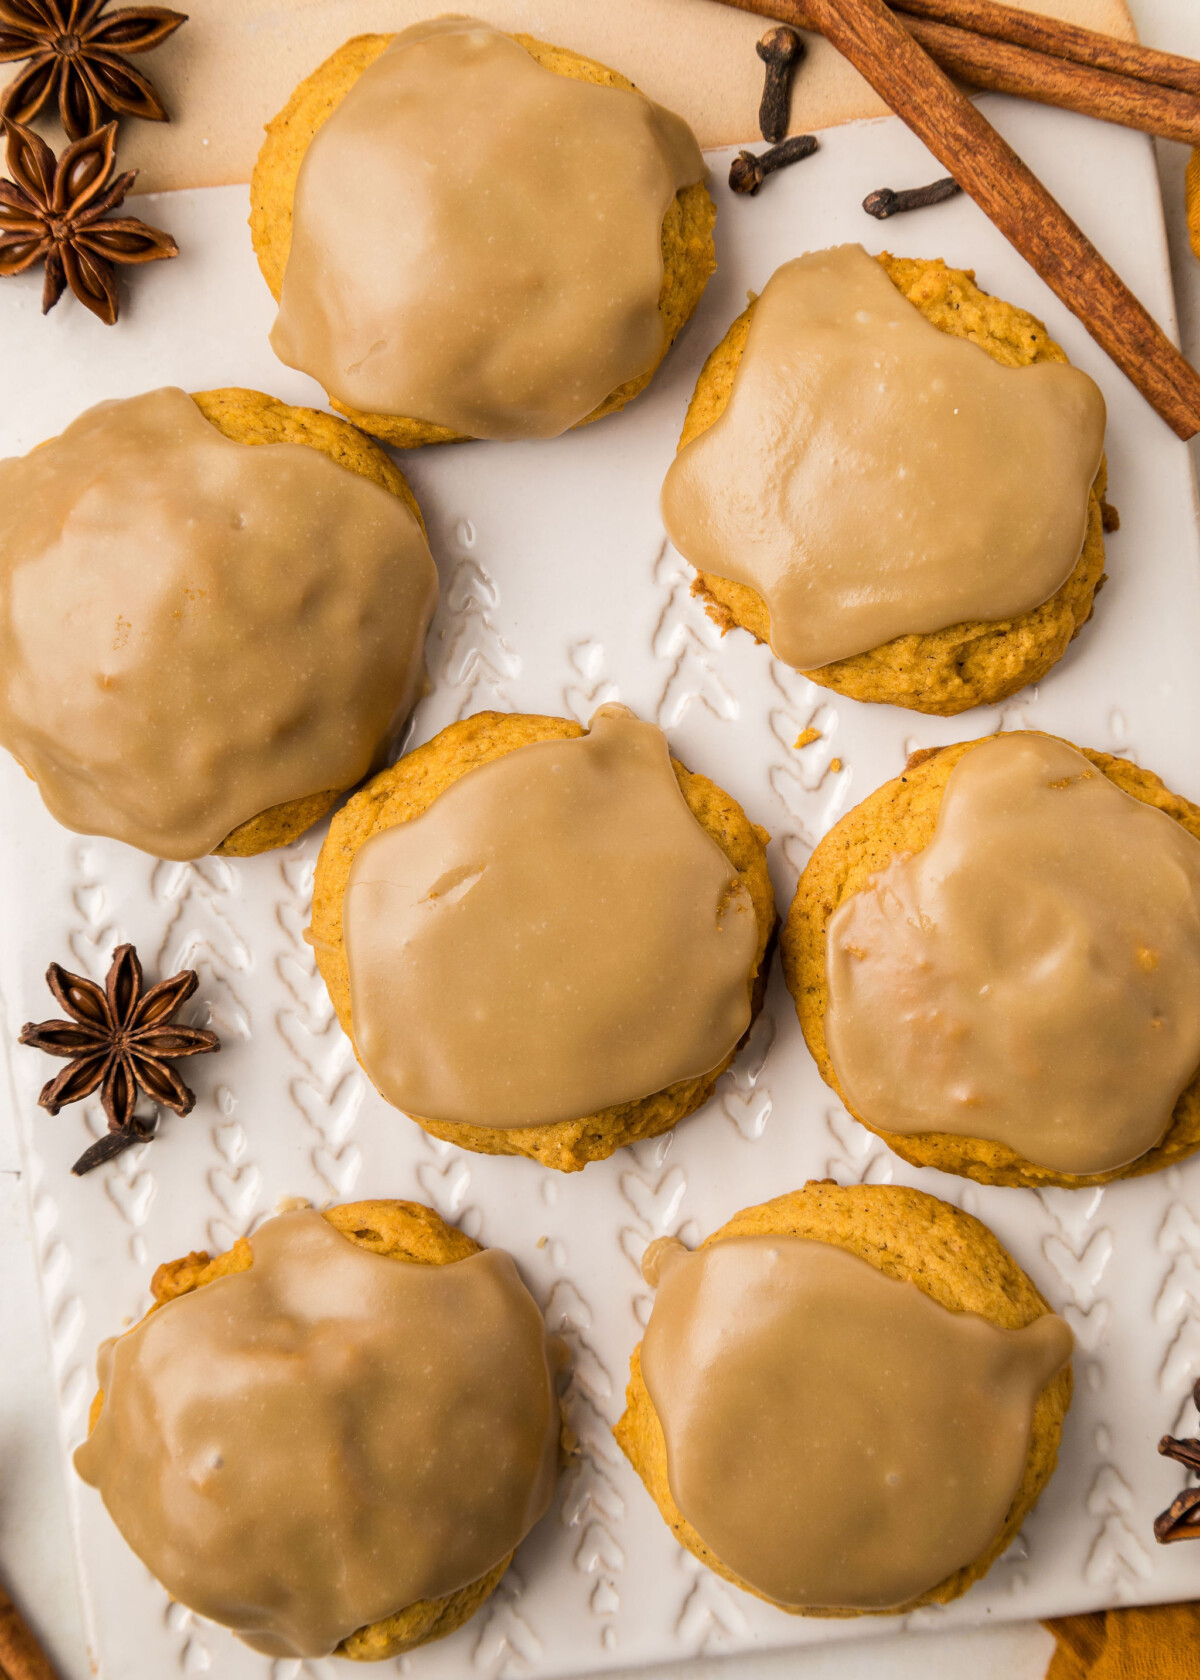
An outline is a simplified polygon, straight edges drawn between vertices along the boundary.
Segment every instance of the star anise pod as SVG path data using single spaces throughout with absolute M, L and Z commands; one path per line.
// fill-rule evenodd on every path
M 1156 1539 L 1163 1544 L 1200 1537 L 1200 1486 L 1184 1489 L 1169 1507 L 1156 1518 L 1153 1526 Z M 1165 1435 L 1158 1444 L 1159 1453 L 1183 1465 L 1192 1472 L 1200 1474 L 1200 1438 L 1177 1438 Z M 1193 1388 L 1193 1402 L 1200 1410 L 1200 1379 Z
M 46 974 L 47 985 L 69 1018 L 24 1025 L 19 1042 L 68 1060 L 69 1066 L 43 1087 L 37 1102 L 51 1114 L 100 1090 L 110 1134 L 91 1146 L 71 1169 L 79 1176 L 135 1143 L 146 1141 L 156 1131 L 156 1120 L 139 1117 L 134 1113 L 140 1091 L 182 1116 L 191 1111 L 196 1098 L 169 1064 L 174 1059 L 220 1049 L 219 1039 L 210 1031 L 172 1024 L 174 1015 L 198 987 L 196 971 L 187 969 L 143 991 L 143 969 L 131 943 L 117 948 L 103 987 L 52 962 Z
M 138 171 L 129 171 L 114 179 L 116 122 L 72 144 L 57 160 L 51 148 L 33 131 L 16 122 L 6 120 L 8 181 L 0 179 L 0 278 L 21 273 L 42 261 L 46 270 L 41 307 L 44 314 L 58 302 L 66 285 L 91 312 L 111 326 L 119 316 L 114 265 L 140 264 L 179 255 L 172 236 L 131 217 L 105 219 L 124 199 Z
M 158 7 L 126 7 L 103 16 L 108 0 L 0 0 L 0 63 L 29 59 L 25 69 L 11 81 L 0 98 L 0 116 L 27 125 L 50 103 L 56 100 L 62 128 L 72 141 L 94 133 L 107 119 L 127 114 L 155 121 L 170 120 L 152 83 L 129 65 L 123 55 L 143 53 L 159 46 L 186 20 L 186 15 Z

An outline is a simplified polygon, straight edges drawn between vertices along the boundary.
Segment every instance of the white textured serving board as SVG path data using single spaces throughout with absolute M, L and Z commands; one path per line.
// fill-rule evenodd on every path
M 443 599 L 429 647 L 435 690 L 416 716 L 417 739 L 482 706 L 588 714 L 616 696 L 666 727 L 680 757 L 728 787 L 775 836 L 771 851 L 781 911 L 815 838 L 917 747 L 1030 724 L 1131 755 L 1200 799 L 1200 545 L 1188 455 L 971 204 L 962 201 L 879 226 L 857 208 L 871 187 L 917 183 L 940 172 L 896 121 L 831 131 L 817 156 L 741 201 L 724 188 L 728 154 L 714 154 L 720 267 L 697 317 L 646 396 L 620 417 L 553 443 L 469 445 L 407 457 L 442 574 Z M 322 1203 L 378 1194 L 421 1198 L 486 1242 L 508 1246 L 575 1355 L 568 1406 L 584 1455 L 493 1601 L 455 1637 L 390 1666 L 419 1677 L 563 1675 L 694 1654 L 843 1638 L 896 1627 L 889 1618 L 836 1623 L 788 1617 L 722 1584 L 678 1548 L 611 1440 L 630 1352 L 649 1304 L 636 1261 L 654 1235 L 700 1236 L 738 1208 L 817 1177 L 915 1182 L 976 1212 L 995 1228 L 1078 1332 L 1077 1386 L 1059 1471 L 1022 1538 L 984 1583 L 950 1609 L 909 1617 L 910 1627 L 960 1624 L 1194 1595 L 1200 1580 L 1190 1548 L 1156 1549 L 1149 1523 L 1179 1485 L 1154 1442 L 1192 1414 L 1183 1402 L 1200 1366 L 1200 1163 L 1098 1192 L 988 1190 L 904 1165 L 846 1116 L 814 1073 L 778 972 L 753 1039 L 706 1109 L 678 1130 L 568 1178 L 526 1162 L 476 1157 L 430 1140 L 367 1090 L 301 941 L 319 835 L 259 860 L 169 864 L 59 830 L 9 762 L 0 765 L 3 1022 L 58 1380 L 64 1452 L 83 1436 L 96 1342 L 144 1311 L 152 1266 L 193 1247 L 222 1248 L 292 1194 Z M 789 672 L 739 633 L 722 643 L 688 594 L 688 571 L 663 542 L 656 497 L 702 357 L 779 262 L 807 248 L 847 239 L 974 266 L 986 288 L 1035 309 L 1109 399 L 1111 496 L 1122 515 L 1095 621 L 1039 691 L 950 722 L 840 700 Z M 23 452 L 92 402 L 171 381 L 193 389 L 241 383 L 319 405 L 317 388 L 275 363 L 265 340 L 272 309 L 251 257 L 241 188 L 142 200 L 141 213 L 177 234 L 181 259 L 135 276 L 121 329 L 108 334 L 68 300 L 42 322 L 33 278 L 0 288 L 0 454 Z M 226 1049 L 185 1069 L 200 1098 L 190 1118 L 166 1117 L 161 1140 L 77 1181 L 68 1166 L 102 1122 L 97 1104 L 46 1117 L 34 1104 L 49 1063 L 12 1045 L 22 1021 L 54 1013 L 41 973 L 51 956 L 101 978 L 114 944 L 135 939 L 152 977 L 193 965 Z M 67 1469 L 94 1662 L 106 1680 L 213 1674 L 224 1680 L 292 1680 L 345 1673 L 336 1663 L 270 1663 L 168 1601 Z M 987 108 L 1169 330 L 1173 311 L 1152 151 L 1140 138 L 1061 114 L 990 100 Z M 797 754 L 791 742 L 811 723 L 823 739 Z

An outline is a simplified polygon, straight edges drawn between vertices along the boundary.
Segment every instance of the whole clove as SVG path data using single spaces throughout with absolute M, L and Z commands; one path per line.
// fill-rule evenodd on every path
M 819 147 L 815 135 L 802 135 L 788 138 L 764 153 L 756 155 L 746 150 L 741 150 L 730 165 L 729 186 L 734 192 L 745 195 L 753 195 L 757 193 L 767 175 L 783 167 L 812 155 Z
M 805 46 L 799 35 L 786 26 L 777 26 L 768 30 L 756 45 L 756 52 L 766 67 L 764 87 L 759 112 L 760 131 L 764 139 L 774 144 L 782 140 L 787 133 L 792 75 L 805 53 Z
M 879 220 L 887 219 L 895 214 L 922 208 L 945 201 L 958 195 L 963 190 L 952 177 L 946 177 L 922 187 L 897 190 L 885 187 L 870 193 L 863 201 L 862 208 L 869 214 Z

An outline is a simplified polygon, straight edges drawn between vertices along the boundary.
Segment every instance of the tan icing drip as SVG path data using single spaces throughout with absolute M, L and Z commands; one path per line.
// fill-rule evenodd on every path
M 417 818 L 374 834 L 354 859 L 343 908 L 355 1044 L 370 1075 L 387 1100 L 421 1119 L 518 1128 L 578 1118 L 710 1071 L 733 1049 L 750 1020 L 749 986 L 758 937 L 750 896 L 724 854 L 693 816 L 679 790 L 663 733 L 619 706 L 605 706 L 582 737 L 529 744 L 467 773 Z
M 437 598 L 437 575 L 419 523 L 402 500 L 310 447 L 289 443 L 248 446 L 222 437 L 183 391 L 169 388 L 89 409 L 57 438 L 23 458 L 0 461 L 0 740 L 35 777 L 48 809 L 68 828 L 115 837 L 159 857 L 188 860 L 213 850 L 237 825 L 278 803 L 354 783 L 370 769 L 415 702 L 423 670 L 422 641 Z
M 1106 409 L 1098 388 L 1081 372 L 1056 362 L 1004 368 L 975 344 L 939 331 L 892 285 L 882 267 L 855 244 L 807 255 L 778 268 L 758 300 L 728 404 L 716 422 L 679 452 L 663 484 L 663 514 L 671 541 L 696 568 L 755 588 L 769 607 L 771 649 L 795 669 L 815 669 L 910 633 L 932 632 L 966 620 L 997 621 L 1032 610 L 1057 591 L 1079 560 L 1086 529 L 1089 490 L 1101 460 Z
M 418 1601 L 441 1597 L 481 1578 L 517 1545 L 550 1504 L 556 1472 L 559 1417 L 552 1379 L 554 1359 L 540 1314 L 507 1254 L 492 1249 L 444 1266 L 381 1257 L 348 1241 L 313 1210 L 271 1218 L 253 1236 L 254 1266 L 173 1300 L 102 1352 L 99 1376 L 105 1399 L 95 1431 L 74 1457 L 79 1475 L 98 1490 L 125 1540 L 178 1601 L 238 1632 L 254 1649 L 279 1657 L 324 1657 L 347 1635 Z
M 840 1247 L 795 1237 L 749 1236 L 721 1240 L 691 1255 L 677 1247 L 659 1258 L 658 1292 L 641 1351 L 642 1375 L 665 1433 L 670 1491 L 680 1511 L 720 1561 L 751 1586 L 788 1606 L 878 1610 L 904 1605 L 980 1555 L 998 1533 L 1025 1471 L 1035 1397 L 1071 1354 L 1072 1334 L 1061 1318 L 1047 1314 L 1020 1331 L 1002 1330 L 976 1314 L 953 1312 Z
M 651 1288 L 657 1289 L 665 1272 L 674 1261 L 688 1252 L 680 1239 L 673 1237 L 664 1237 L 655 1239 L 649 1243 L 643 1255 L 641 1269 L 644 1279 Z
M 994 738 L 970 750 L 950 773 L 932 842 L 916 856 L 897 859 L 838 907 L 828 926 L 829 1005 L 825 1025 L 830 1057 L 850 1104 L 872 1125 L 902 1134 L 942 1132 L 1003 1142 L 1031 1162 L 1073 1175 L 1100 1172 L 1132 1162 L 1162 1138 L 1179 1094 L 1200 1066 L 1200 843 L 1170 817 L 1121 791 L 1075 749 L 1052 737 L 1017 733 Z
M 582 419 L 621 384 L 646 372 L 663 352 L 661 231 L 664 217 L 679 189 L 705 178 L 702 156 L 687 125 L 637 92 L 587 83 L 546 70 L 514 40 L 470 18 L 444 17 L 406 29 L 364 73 L 317 134 L 304 157 L 296 189 L 292 240 L 272 343 L 280 359 L 317 377 L 334 398 L 354 410 L 420 419 L 486 438 L 554 437 Z

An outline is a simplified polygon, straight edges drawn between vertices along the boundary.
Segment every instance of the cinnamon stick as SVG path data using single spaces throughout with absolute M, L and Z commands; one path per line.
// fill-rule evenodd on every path
M 1164 52 L 1055 19 L 990 0 L 888 0 L 893 9 L 911 16 L 940 21 L 1006 42 L 1039 51 L 1079 64 L 1200 95 L 1200 61 Z
M 1034 50 L 964 28 L 897 10 L 897 17 L 944 70 L 980 88 L 1019 96 L 1194 146 L 1200 145 L 1200 95 Z
M 1119 366 L 1179 437 L 1186 439 L 1200 431 L 1200 378 L 1079 228 L 996 130 L 929 56 L 881 0 L 725 0 L 737 7 L 802 27 L 816 27 L 854 65 L 895 113 L 907 124 Z
M 44 1651 L 12 1602 L 4 1588 L 0 1585 L 0 1673 L 8 1680 L 59 1680 Z
M 979 24 L 999 29 L 1007 18 L 1027 15 L 1035 24 L 1050 25 L 1051 21 L 985 0 L 887 0 L 899 20 L 943 69 L 978 88 L 1011 94 L 1194 146 L 1200 146 L 1200 92 L 1182 89 L 1054 53 L 1046 46 L 1035 49 L 986 32 Z M 1074 43 L 1050 27 L 1025 31 L 1033 38 L 1073 48 Z M 820 27 L 807 13 L 806 0 L 797 0 L 797 15 L 809 29 Z M 1183 58 L 1167 62 L 1191 67 L 1200 85 L 1200 65 Z M 1086 31 L 1076 31 L 1087 39 L 1102 42 L 1113 39 Z

